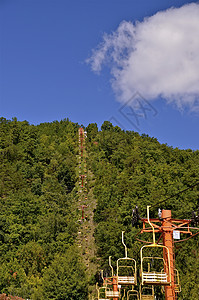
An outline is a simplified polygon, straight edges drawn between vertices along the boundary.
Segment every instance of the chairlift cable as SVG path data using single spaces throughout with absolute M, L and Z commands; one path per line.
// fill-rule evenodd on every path
M 159 206 L 159 204 L 161 204 L 172 198 L 177 196 L 182 193 L 198 185 L 199 185 L 199 182 L 195 183 L 194 185 L 190 185 L 192 186 L 185 188 L 187 189 L 182 190 L 175 194 L 171 196 L 170 196 L 165 199 L 161 201 L 156 203 L 156 204 L 150 206 L 153 208 L 157 206 Z

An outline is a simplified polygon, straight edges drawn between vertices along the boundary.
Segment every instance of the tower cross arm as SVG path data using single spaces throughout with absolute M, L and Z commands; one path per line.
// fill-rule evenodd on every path
M 193 234 L 190 229 L 191 220 L 187 219 L 168 219 L 167 222 L 167 226 L 162 226 L 163 220 L 153 218 L 149 220 L 152 224 L 156 233 L 169 230 L 170 231 L 176 230 L 182 233 L 191 235 Z M 143 229 L 142 227 L 141 233 L 146 232 L 152 232 L 151 226 L 147 226 L 149 223 L 147 218 L 142 218 L 141 220 L 143 224 Z

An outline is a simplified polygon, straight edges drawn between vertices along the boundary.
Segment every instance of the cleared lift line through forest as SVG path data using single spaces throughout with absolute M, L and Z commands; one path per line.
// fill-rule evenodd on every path
M 78 186 L 78 198 L 79 220 L 80 225 L 77 240 L 78 246 L 80 250 L 82 261 L 85 265 L 87 274 L 89 277 L 96 273 L 97 269 L 97 252 L 95 244 L 94 233 L 95 226 L 93 218 L 94 218 L 94 211 L 96 207 L 96 201 L 93 195 L 93 190 L 92 186 L 94 185 L 94 177 L 90 170 L 87 169 L 87 164 L 88 154 L 86 150 L 86 140 L 87 134 L 81 126 L 78 132 L 79 143 L 78 166 L 78 173 L 79 177 Z M 89 292 L 89 299 L 92 299 L 93 289 L 92 286 Z

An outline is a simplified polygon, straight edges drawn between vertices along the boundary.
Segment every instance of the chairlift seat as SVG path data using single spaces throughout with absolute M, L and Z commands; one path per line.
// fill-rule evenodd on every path
M 167 273 L 163 272 L 159 273 L 161 272 L 142 272 L 142 278 L 143 284 L 148 284 L 152 285 L 150 284 L 157 285 L 167 285 L 171 283 L 169 281 L 168 283 L 167 277 Z
M 141 295 L 141 296 L 140 300 L 154 300 L 154 296 L 152 295 Z
M 135 260 L 131 258 L 125 257 L 126 258 L 121 258 L 117 260 L 117 276 L 118 284 L 123 285 L 135 285 L 137 284 L 136 271 L 136 262 Z M 123 269 L 123 274 L 121 274 L 121 269 Z M 125 265 L 122 263 L 124 262 L 128 263 Z M 133 263 L 133 265 L 130 265 L 130 263 Z M 120 264 L 121 263 L 123 264 Z
M 125 285 L 135 284 L 135 277 L 133 276 L 118 276 L 118 284 Z
M 119 298 L 120 296 L 120 295 L 119 291 L 107 290 L 106 291 L 106 297 L 109 298 L 113 298 L 114 297 Z

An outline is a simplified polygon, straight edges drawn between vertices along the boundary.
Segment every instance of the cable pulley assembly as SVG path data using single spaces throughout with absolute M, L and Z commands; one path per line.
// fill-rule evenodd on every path
M 132 226 L 136 226 L 137 225 L 139 220 L 141 219 L 139 215 L 138 208 L 137 204 L 135 208 L 136 209 L 132 209 Z
M 193 227 L 197 227 L 199 224 L 199 206 L 197 212 L 194 212 L 193 210 L 191 220 L 191 224 Z

